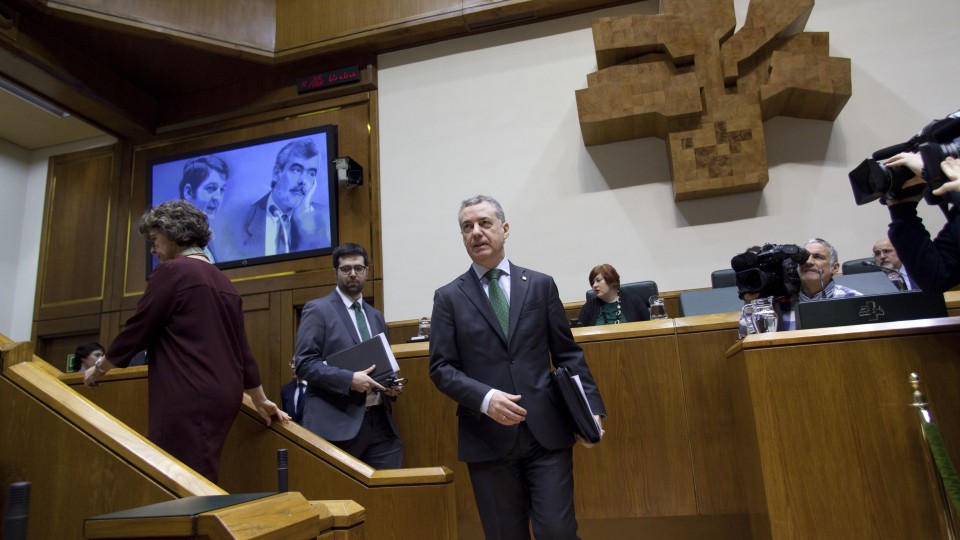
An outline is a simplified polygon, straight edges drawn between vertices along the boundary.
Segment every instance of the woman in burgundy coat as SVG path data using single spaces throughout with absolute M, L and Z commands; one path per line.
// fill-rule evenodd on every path
M 240 295 L 229 280 L 205 257 L 203 249 L 211 237 L 206 215 L 186 200 L 168 201 L 144 213 L 139 230 L 151 244 L 151 251 L 161 262 L 152 273 L 134 314 L 100 360 L 86 372 L 85 384 L 96 387 L 98 378 L 114 367 L 126 367 L 137 353 L 146 349 L 150 358 L 148 382 L 148 439 L 213 482 L 217 481 L 221 451 L 228 432 L 240 408 L 244 391 L 249 395 L 268 426 L 273 418 L 285 421 L 290 418 L 265 396 L 258 368 L 246 336 Z

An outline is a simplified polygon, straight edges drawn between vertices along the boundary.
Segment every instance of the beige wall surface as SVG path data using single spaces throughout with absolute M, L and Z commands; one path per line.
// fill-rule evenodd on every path
M 554 275 L 564 302 L 582 300 L 590 267 L 605 261 L 616 266 L 624 282 L 654 279 L 662 290 L 708 287 L 710 271 L 729 266 L 730 257 L 759 242 L 797 243 L 819 235 L 835 244 L 842 260 L 868 256 L 873 242 L 886 234 L 888 211 L 877 203 L 855 206 L 846 174 L 873 151 L 904 141 L 928 122 L 957 110 L 960 70 L 952 69 L 949 51 L 960 47 L 960 4 L 954 0 L 934 0 L 910 5 L 893 0 L 833 0 L 816 3 L 804 30 L 829 33 L 831 56 L 851 58 L 853 95 L 834 123 L 779 117 L 764 123 L 771 182 L 761 192 L 674 203 L 665 143 L 654 138 L 587 148 L 581 137 L 574 94 L 597 67 L 589 23 L 598 16 L 657 13 L 657 2 L 646 2 L 390 53 L 379 58 L 382 208 L 386 319 L 401 320 L 430 315 L 433 291 L 464 271 L 469 263 L 456 229 L 456 213 L 460 200 L 480 192 L 498 197 L 512 226 L 506 254 L 516 263 Z M 935 233 L 944 221 L 938 209 L 921 204 L 921 215 Z M 747 14 L 748 0 L 735 1 L 739 29 Z

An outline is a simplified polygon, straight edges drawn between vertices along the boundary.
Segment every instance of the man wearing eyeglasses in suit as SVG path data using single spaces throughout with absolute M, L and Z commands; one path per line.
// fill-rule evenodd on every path
M 337 286 L 329 295 L 310 301 L 304 306 L 297 335 L 295 360 L 297 377 L 307 382 L 303 412 L 302 425 L 376 469 L 402 468 L 403 448 L 391 410 L 392 400 L 402 392 L 402 385 L 384 387 L 370 376 L 375 367 L 374 362 L 364 371 L 353 372 L 328 365 L 324 358 L 358 344 L 386 330 L 383 314 L 362 300 L 362 294 L 369 264 L 366 250 L 358 244 L 347 243 L 337 247 L 332 254 Z

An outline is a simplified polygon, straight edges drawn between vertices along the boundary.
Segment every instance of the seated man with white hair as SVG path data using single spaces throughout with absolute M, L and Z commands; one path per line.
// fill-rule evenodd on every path
M 862 296 L 862 293 L 835 283 L 833 277 L 839 270 L 838 254 L 835 248 L 828 242 L 820 238 L 811 238 L 803 246 L 811 255 L 800 267 L 801 289 L 798 296 L 800 302 L 833 298 L 841 298 L 853 296 Z

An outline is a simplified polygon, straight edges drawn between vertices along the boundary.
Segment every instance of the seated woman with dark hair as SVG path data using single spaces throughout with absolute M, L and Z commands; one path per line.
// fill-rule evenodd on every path
M 615 268 L 608 264 L 602 264 L 593 268 L 589 275 L 589 282 L 595 294 L 595 298 L 587 301 L 580 311 L 579 318 L 580 323 L 584 326 L 606 325 L 649 320 L 650 316 L 649 309 L 643 299 L 626 291 L 620 290 L 620 278 Z
M 74 354 L 74 368 L 76 372 L 83 373 L 95 364 L 98 359 L 104 356 L 105 348 L 97 342 L 90 342 L 78 346 Z

